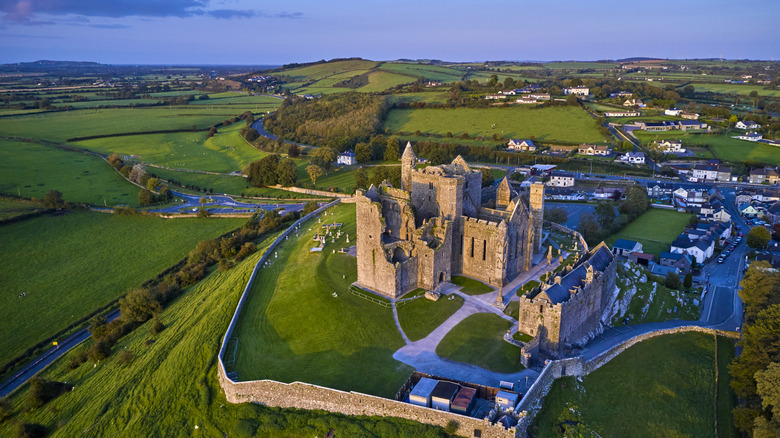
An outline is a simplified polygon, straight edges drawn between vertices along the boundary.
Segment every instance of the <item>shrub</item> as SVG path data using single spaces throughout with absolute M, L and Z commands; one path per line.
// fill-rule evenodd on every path
M 117 365 L 124 367 L 130 365 L 135 358 L 135 354 L 133 354 L 130 350 L 124 349 L 118 354 L 117 361 Z
M 52 381 L 35 377 L 30 380 L 30 389 L 27 396 L 28 397 L 27 401 L 31 408 L 37 408 L 42 406 L 45 404 L 71 388 L 71 386 L 60 382 Z
M 21 423 L 21 422 L 16 425 L 15 436 L 18 438 L 32 438 L 45 437 L 47 434 L 47 429 L 43 426 L 39 424 L 31 423 Z
M 4 398 L 0 400 L 0 423 L 1 423 L 11 416 L 13 412 L 12 407 L 8 401 Z
M 77 368 L 87 361 L 87 351 L 82 350 L 77 353 L 73 355 L 66 365 L 66 368 L 72 370 Z

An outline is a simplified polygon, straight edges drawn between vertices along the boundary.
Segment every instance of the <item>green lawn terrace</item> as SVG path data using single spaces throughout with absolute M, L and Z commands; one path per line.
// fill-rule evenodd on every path
M 478 109 L 467 108 L 445 109 L 395 109 L 390 111 L 384 126 L 392 132 L 414 132 L 418 130 L 425 134 L 444 136 L 448 131 L 456 137 L 466 132 L 470 137 L 481 136 L 492 137 L 493 133 L 505 138 L 532 138 L 536 141 L 546 142 L 592 143 L 605 141 L 592 118 L 582 108 L 566 107 L 552 107 L 535 109 L 511 107 Z
M 357 276 L 356 259 L 337 250 L 353 245 L 356 237 L 355 205 L 345 204 L 327 210 L 328 214 L 307 222 L 275 251 L 275 256 L 269 259 L 269 265 L 260 270 L 239 319 L 234 335 L 237 339 L 235 367 L 227 372 L 236 372 L 240 380 L 271 379 L 286 382 L 301 381 L 343 390 L 352 390 L 382 396 L 393 396 L 412 371 L 412 368 L 393 359 L 392 354 L 405 344 L 395 325 L 391 309 L 371 302 L 349 291 Z M 311 248 L 318 245 L 313 239 L 322 229 L 322 224 L 341 223 L 341 236 L 334 245 L 328 238 L 323 252 L 310 252 Z M 351 243 L 346 243 L 346 234 L 350 237 Z
M 544 401 L 542 408 L 529 428 L 537 436 L 574 436 L 655 437 L 659 436 L 682 437 L 702 437 L 706 436 L 737 437 L 732 421 L 731 411 L 736 405 L 736 400 L 730 388 L 727 365 L 734 352 L 734 343 L 729 339 L 701 333 L 685 333 L 655 337 L 634 345 L 597 370 L 580 379 L 567 377 L 556 380 Z
M 636 241 L 642 244 L 644 253 L 652 254 L 659 258 L 661 252 L 669 251 L 671 244 L 690 222 L 693 215 L 686 213 L 681 213 L 674 210 L 670 210 L 651 208 L 620 231 L 605 239 L 607 246 L 612 247 L 617 239 L 623 239 Z
M 246 219 L 185 219 L 169 220 L 148 216 L 128 216 L 91 212 L 69 212 L 61 215 L 46 215 L 0 227 L 0 264 L 3 268 L 3 279 L 0 290 L 0 331 L 14 335 L 0 337 L 0 363 L 5 363 L 35 344 L 48 338 L 126 293 L 130 288 L 137 287 L 182 259 L 202 240 L 213 238 L 241 226 Z M 23 291 L 27 296 L 18 298 Z
M 34 143 L 0 140 L 0 194 L 42 199 L 50 190 L 59 190 L 66 202 L 78 202 L 101 206 L 109 206 L 122 205 L 137 206 L 139 188 L 125 179 L 104 160 L 94 155 L 61 149 L 51 146 Z

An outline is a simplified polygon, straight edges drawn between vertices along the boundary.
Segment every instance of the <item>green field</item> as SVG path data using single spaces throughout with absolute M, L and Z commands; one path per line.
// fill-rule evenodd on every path
M 388 94 L 388 101 L 390 104 L 399 103 L 424 102 L 429 103 L 446 103 L 450 96 L 450 93 L 446 91 L 440 91 L 435 91 L 416 92 L 404 93 Z
M 440 356 L 454 361 L 473 364 L 494 371 L 504 373 L 513 373 L 525 369 L 520 360 L 520 348 L 510 344 L 503 340 L 503 336 L 510 327 L 510 322 L 492 313 L 477 313 L 466 318 L 452 329 L 442 340 L 436 348 L 436 354 Z
M 313 235 L 321 229 L 316 219 L 302 226 L 300 238 L 293 238 L 276 250 L 279 258 L 271 258 L 272 265 L 263 269 L 257 277 L 233 335 L 238 339 L 236 371 L 241 380 L 270 379 L 289 382 L 298 380 L 344 390 L 352 390 L 383 396 L 393 396 L 411 372 L 411 368 L 393 359 L 392 354 L 405 344 L 393 321 L 392 310 L 372 303 L 349 292 L 349 285 L 356 280 L 356 260 L 348 255 L 331 252 L 347 245 L 344 233 L 336 244 L 329 243 L 322 253 L 310 253 Z M 323 217 L 323 223 L 343 222 L 342 231 L 355 240 L 355 205 L 341 205 L 329 210 L 336 214 Z
M 759 96 L 780 97 L 780 89 L 768 90 L 762 85 L 736 84 L 721 83 L 717 84 L 695 84 L 695 92 L 709 92 L 743 96 L 744 97 L 748 96 L 751 92 L 756 91 Z
M 592 118 L 583 109 L 571 107 L 553 107 L 534 109 L 512 107 L 477 109 L 468 108 L 448 109 L 398 109 L 390 111 L 384 126 L 394 132 L 414 132 L 418 130 L 426 134 L 444 135 L 447 131 L 457 136 L 465 132 L 472 136 L 492 136 L 495 132 L 505 138 L 533 138 L 538 141 L 593 142 L 600 142 L 605 140 L 599 132 Z
M 44 208 L 39 204 L 21 201 L 16 201 L 5 199 L 0 199 L 0 221 L 5 220 L 42 210 Z
M 295 81 L 317 80 L 338 74 L 343 74 L 347 72 L 357 72 L 349 76 L 362 73 L 378 65 L 378 62 L 363 60 L 346 60 L 342 61 L 324 63 L 305 67 L 283 70 L 272 74 L 290 76 Z
M 134 206 L 138 205 L 138 194 L 139 188 L 127 181 L 105 161 L 93 155 L 59 149 L 34 143 L 28 143 L 0 140 L 0 193 L 28 197 L 43 198 L 45 194 L 51 190 L 58 190 L 63 193 L 64 200 L 70 202 L 83 202 L 101 206 L 106 205 L 111 206 L 124 204 Z
M 707 436 L 734 437 L 738 436 L 730 425 L 731 394 L 725 361 L 718 361 L 718 381 L 716 386 L 716 341 L 719 350 L 729 348 L 733 351 L 733 343 L 727 340 L 718 341 L 711 335 L 696 333 L 685 333 L 652 338 L 633 346 L 602 367 L 579 380 L 569 377 L 556 380 L 545 399 L 543 407 L 528 430 L 536 436 L 665 437 L 703 437 Z M 716 416 L 719 428 L 717 436 L 715 430 Z M 720 400 L 729 403 L 722 407 Z
M 113 355 L 96 367 L 86 364 L 75 370 L 68 370 L 66 365 L 73 356 L 89 347 L 89 342 L 71 352 L 44 371 L 42 377 L 72 383 L 77 389 L 62 395 L 41 409 L 30 411 L 25 408 L 26 386 L 9 399 L 16 415 L 13 420 L 0 423 L 0 436 L 13 436 L 16 421 L 42 425 L 52 437 L 93 436 L 157 436 L 176 437 L 203 436 L 250 436 L 304 438 L 324 436 L 332 427 L 348 436 L 383 436 L 443 438 L 442 429 L 410 421 L 387 418 L 356 418 L 322 412 L 283 410 L 247 403 L 235 405 L 227 402 L 217 380 L 217 352 L 241 293 L 262 251 L 258 251 L 226 273 L 216 271 L 200 283 L 191 288 L 163 312 L 160 319 L 167 328 L 154 339 L 149 334 L 151 322 L 137 329 L 117 344 Z M 136 357 L 128 366 L 121 366 L 118 362 L 119 351 L 128 350 Z M 273 238 L 268 238 L 259 248 L 267 247 Z
M 195 106 L 189 107 L 167 107 L 99 109 L 25 115 L 0 118 L 0 132 L 7 136 L 16 136 L 30 138 L 37 138 L 55 141 L 64 141 L 70 138 L 158 130 L 190 129 L 194 126 L 198 129 L 204 129 L 231 117 L 240 115 L 247 109 L 213 109 Z
M 125 216 L 91 212 L 74 212 L 59 216 L 43 216 L 0 227 L 0 273 L 0 331 L 14 335 L 0 337 L 0 363 L 4 363 L 38 342 L 49 337 L 164 270 L 182 258 L 202 240 L 215 237 L 242 225 L 244 219 L 185 219 L 167 220 L 153 217 Z M 18 298 L 23 291 L 27 297 Z
M 464 73 L 454 68 L 431 65 L 423 64 L 399 63 L 383 63 L 378 67 L 384 70 L 425 78 L 426 80 L 439 81 L 444 83 L 451 82 L 459 82 Z
M 456 312 L 463 305 L 464 301 L 462 297 L 455 295 L 443 296 L 437 301 L 432 301 L 425 298 L 418 298 L 410 302 L 398 306 L 397 310 L 399 322 L 406 336 L 413 342 L 417 341 L 424 338 Z
M 661 252 L 669 251 L 671 244 L 689 223 L 692 214 L 682 213 L 673 210 L 651 208 L 620 231 L 604 240 L 611 247 L 618 238 L 636 241 L 643 245 L 642 251 L 660 257 Z
M 678 131 L 662 133 L 647 133 L 639 131 L 633 131 L 643 144 L 648 144 L 656 140 L 669 139 L 677 139 L 683 141 L 683 147 L 692 146 L 706 146 L 720 159 L 733 162 L 741 162 L 752 160 L 773 164 L 780 164 L 780 148 L 761 143 L 758 143 L 731 138 L 742 131 L 732 131 L 725 135 L 716 135 L 685 133 Z
M 378 70 L 379 71 L 372 71 L 368 76 L 369 84 L 357 89 L 357 91 L 366 92 L 380 92 L 396 86 L 415 82 L 416 78 L 391 72 Z
M 117 153 L 123 156 L 131 156 L 137 161 L 175 169 L 179 168 L 228 173 L 242 169 L 252 161 L 256 161 L 269 154 L 253 148 L 240 135 L 240 131 L 244 126 L 244 122 L 238 122 L 220 130 L 214 137 L 208 138 L 206 132 L 187 132 L 110 137 L 86 140 L 75 143 L 77 146 L 107 155 Z

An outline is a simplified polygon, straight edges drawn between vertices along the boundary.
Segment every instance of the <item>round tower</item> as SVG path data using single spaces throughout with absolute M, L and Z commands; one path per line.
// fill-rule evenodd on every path
M 401 159 L 402 185 L 400 189 L 411 192 L 412 180 L 412 173 L 416 168 L 417 158 L 410 142 L 407 143 Z

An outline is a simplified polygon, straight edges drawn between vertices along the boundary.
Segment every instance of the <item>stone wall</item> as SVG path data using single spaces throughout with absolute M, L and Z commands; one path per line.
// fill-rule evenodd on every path
M 327 191 L 308 189 L 297 187 L 285 187 L 277 186 L 277 188 L 288 191 L 312 195 L 325 197 L 332 198 L 352 198 L 352 194 L 335 193 Z M 346 202 L 351 202 L 347 199 L 342 199 Z
M 586 253 L 589 249 L 587 243 L 579 232 L 568 228 L 562 225 L 552 222 L 548 221 L 544 221 L 544 226 L 548 226 L 553 229 L 572 235 L 579 243 L 579 247 L 583 249 Z
M 618 344 L 587 361 L 581 356 L 548 362 L 534 383 L 519 403 L 515 410 L 520 420 L 517 426 L 518 432 L 518 438 L 526 438 L 526 430 L 535 416 L 541 408 L 543 399 L 547 394 L 555 379 L 564 376 L 571 376 L 582 377 L 596 370 L 635 344 L 654 337 L 671 334 L 684 333 L 692 331 L 739 339 L 739 333 L 714 329 L 707 327 L 692 325 L 663 329 L 637 335 Z

